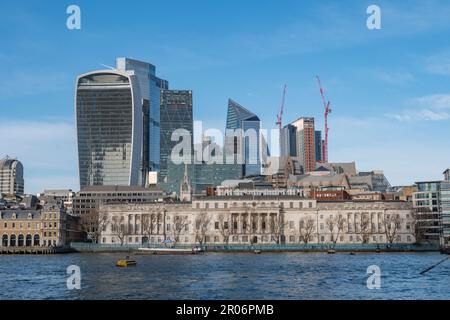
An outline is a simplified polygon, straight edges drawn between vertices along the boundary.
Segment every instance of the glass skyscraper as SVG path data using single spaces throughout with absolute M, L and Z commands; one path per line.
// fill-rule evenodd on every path
M 227 157 L 231 150 L 233 155 L 240 155 L 245 165 L 245 176 L 260 175 L 261 171 L 260 147 L 261 141 L 260 131 L 261 127 L 261 121 L 256 115 L 229 98 L 228 104 L 228 108 L 226 128 L 226 143 L 229 143 L 231 137 L 233 145 L 232 150 L 226 149 Z M 230 130 L 235 130 L 235 135 L 231 136 Z
M 160 88 L 167 88 L 167 82 L 159 79 L 155 76 L 155 66 L 144 62 L 125 58 L 118 58 L 116 62 L 116 69 L 96 71 L 81 75 L 77 78 L 76 96 L 75 103 L 76 109 L 80 187 L 103 185 L 128 185 L 132 186 L 145 185 L 148 172 L 159 170 L 159 114 Z
M 297 156 L 296 145 L 296 127 L 292 126 L 293 125 L 288 124 L 281 129 L 280 134 L 280 156 L 290 156 L 294 157 Z
M 316 162 L 322 162 L 323 160 L 323 147 L 322 132 L 316 130 L 315 133 L 315 148 L 316 158 Z
M 161 94 L 160 113 L 160 169 L 158 181 L 162 182 L 166 182 L 168 165 L 172 150 L 179 141 L 172 141 L 171 138 L 174 131 L 178 129 L 185 129 L 191 134 L 191 150 L 193 150 L 193 111 L 192 106 L 193 102 L 192 97 L 192 91 L 182 90 L 162 90 Z

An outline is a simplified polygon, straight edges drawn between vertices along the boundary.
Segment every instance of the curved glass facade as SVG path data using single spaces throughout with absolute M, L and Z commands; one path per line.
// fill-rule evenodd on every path
M 103 73 L 99 72 L 80 77 L 77 84 L 76 101 L 76 108 L 79 162 L 80 187 L 102 185 L 130 185 L 132 180 L 133 122 L 133 93 L 130 78 L 116 73 Z

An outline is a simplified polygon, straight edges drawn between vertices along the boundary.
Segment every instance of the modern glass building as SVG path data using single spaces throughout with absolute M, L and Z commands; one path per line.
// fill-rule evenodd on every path
M 322 132 L 316 130 L 315 133 L 315 148 L 316 158 L 316 162 L 322 162 L 323 160 L 323 147 Z
M 166 182 L 168 163 L 170 160 L 171 153 L 174 147 L 179 142 L 171 140 L 173 132 L 178 129 L 185 129 L 191 134 L 191 150 L 193 150 L 193 106 L 192 91 L 182 90 L 162 90 L 161 94 L 160 113 L 160 169 L 158 181 Z
M 24 193 L 24 179 L 23 177 L 24 171 L 22 163 L 16 159 L 7 157 L 0 160 L 0 199 L 2 194 L 23 195 Z
M 231 137 L 233 144 L 232 153 L 235 155 L 241 156 L 245 166 L 244 176 L 261 175 L 261 151 L 260 153 L 261 137 L 260 133 L 261 125 L 261 121 L 256 115 L 229 98 L 228 104 L 228 108 L 226 128 L 226 143 L 229 143 Z M 235 133 L 232 137 L 229 133 L 234 130 Z M 228 157 L 229 150 L 225 149 Z
M 413 194 L 413 206 L 418 215 L 420 224 L 419 227 L 421 231 L 422 241 L 433 242 L 439 242 L 442 234 L 442 181 L 429 181 L 427 182 L 417 182 L 418 192 Z
M 166 191 L 179 194 L 180 189 L 180 185 L 183 181 L 182 177 L 184 176 L 185 168 L 187 167 L 188 176 L 191 183 L 192 190 L 194 195 L 200 195 L 204 193 L 208 187 L 216 187 L 226 180 L 238 180 L 243 178 L 244 169 L 244 165 L 240 164 L 216 164 L 198 163 L 186 164 L 175 164 L 170 161 L 168 163 L 167 182 L 160 184 L 159 186 Z
M 296 127 L 292 126 L 293 125 L 288 124 L 281 129 L 280 136 L 280 156 L 284 157 L 288 157 L 289 156 L 293 157 L 297 156 L 296 145 Z
M 441 199 L 440 197 L 441 205 L 441 210 L 442 218 L 441 222 L 442 226 L 441 239 L 441 245 L 446 247 L 450 247 L 450 180 L 446 180 L 441 183 Z
M 156 68 L 153 64 L 127 58 L 117 58 L 116 64 L 116 68 L 121 71 L 134 74 L 136 76 L 142 98 L 142 102 L 144 115 L 143 124 L 144 124 L 143 131 L 144 136 L 143 138 L 142 161 L 140 168 L 142 172 L 142 179 L 139 184 L 145 185 L 146 180 L 146 176 L 149 171 L 160 171 L 160 112 L 161 90 L 168 89 L 168 81 L 156 77 Z
M 167 87 L 167 82 L 154 77 L 155 67 L 147 63 L 125 58 L 118 58 L 116 62 L 116 69 L 95 71 L 81 75 L 77 79 L 75 101 L 77 128 L 80 187 L 110 185 L 145 186 L 148 171 L 159 170 L 159 115 L 160 87 Z

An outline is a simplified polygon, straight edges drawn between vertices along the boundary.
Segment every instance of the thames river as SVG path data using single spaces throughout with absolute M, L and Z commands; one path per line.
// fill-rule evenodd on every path
M 446 257 L 437 253 L 403 253 L 357 254 L 339 253 L 332 255 L 321 253 L 306 253 L 221 254 L 209 253 L 204 255 L 166 256 L 134 256 L 138 266 L 126 268 L 115 268 L 115 261 L 124 256 L 120 254 L 75 254 L 39 256 L 31 255 L 0 256 L 0 300 L 9 299 L 199 299 L 337 299 L 450 299 L 450 259 L 423 275 L 419 272 Z M 80 281 L 81 289 L 67 289 L 67 268 L 70 264 L 78 266 L 81 273 Z M 371 275 L 366 273 L 369 266 L 378 266 L 381 273 L 380 289 L 368 289 L 367 280 Z

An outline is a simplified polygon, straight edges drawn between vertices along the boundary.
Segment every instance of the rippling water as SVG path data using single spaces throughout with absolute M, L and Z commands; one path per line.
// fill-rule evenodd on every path
M 362 254 L 351 255 L 342 253 L 331 255 L 321 253 L 313 254 L 298 253 L 252 254 L 217 254 L 209 253 L 205 255 L 170 256 L 136 256 L 137 266 L 123 269 L 114 266 L 116 259 L 123 257 L 119 254 L 78 254 L 39 256 L 0 256 L 0 299 L 450 299 L 450 259 L 421 277 L 419 272 L 446 257 L 436 253 L 412 253 Z M 369 290 L 366 285 L 367 277 L 366 270 L 369 265 L 379 265 L 382 273 L 381 290 Z M 70 265 L 78 265 L 81 269 L 81 290 L 67 290 L 66 283 L 67 277 L 66 268 Z

